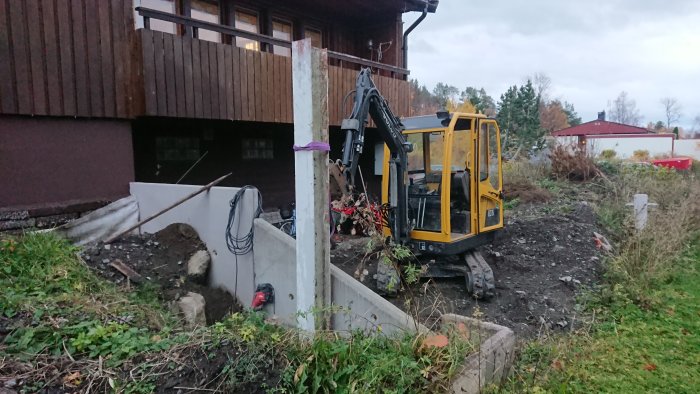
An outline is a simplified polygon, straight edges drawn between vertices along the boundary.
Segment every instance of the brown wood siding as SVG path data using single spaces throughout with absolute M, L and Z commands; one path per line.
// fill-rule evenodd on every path
M 143 111 L 135 106 L 140 102 L 133 97 L 133 72 L 136 59 L 132 58 L 132 46 L 135 42 L 132 2 L 121 0 L 30 0 L 24 1 L 0 0 L 0 76 L 0 114 L 12 114 L 128 118 Z
M 142 41 L 144 89 L 146 99 L 145 116 L 224 119 L 277 123 L 293 123 L 292 105 L 291 58 L 249 50 L 233 46 L 142 29 L 138 31 Z M 357 70 L 335 66 L 329 66 L 329 112 L 331 125 L 339 125 L 345 114 L 340 107 L 346 94 L 354 88 Z M 408 116 L 408 82 L 382 75 L 375 75 L 374 80 L 381 93 L 386 97 L 397 116 Z M 349 111 L 350 104 L 343 111 Z

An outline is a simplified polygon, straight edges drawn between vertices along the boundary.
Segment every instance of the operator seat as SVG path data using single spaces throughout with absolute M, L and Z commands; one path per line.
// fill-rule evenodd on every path
M 469 171 L 458 171 L 454 173 L 451 184 L 450 198 L 456 209 L 470 210 L 470 193 L 469 184 L 470 177 Z

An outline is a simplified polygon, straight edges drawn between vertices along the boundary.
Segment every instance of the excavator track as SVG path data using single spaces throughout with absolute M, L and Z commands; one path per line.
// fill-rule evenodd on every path
M 445 260 L 440 261 L 434 259 L 426 263 L 427 267 L 424 277 L 441 278 L 446 278 L 458 276 L 465 276 L 466 291 L 477 299 L 487 300 L 495 295 L 495 280 L 493 272 L 489 265 L 478 251 L 470 251 L 458 256 L 447 256 Z
M 465 275 L 466 286 L 468 292 L 478 299 L 489 299 L 495 295 L 495 279 L 492 269 L 479 252 L 475 251 L 471 251 L 464 254 L 464 258 L 467 268 Z

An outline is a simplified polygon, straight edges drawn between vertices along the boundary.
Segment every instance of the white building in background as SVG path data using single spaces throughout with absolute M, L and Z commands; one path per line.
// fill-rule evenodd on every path
M 586 146 L 587 150 L 596 155 L 605 150 L 614 150 L 617 158 L 628 158 L 634 155 L 634 151 L 647 151 L 650 157 L 667 157 L 688 156 L 700 161 L 700 140 L 676 140 L 675 135 L 670 133 L 653 133 L 644 128 L 622 124 L 605 120 L 605 112 L 601 112 L 596 120 L 553 132 L 552 136 L 559 142 L 565 144 L 575 143 Z

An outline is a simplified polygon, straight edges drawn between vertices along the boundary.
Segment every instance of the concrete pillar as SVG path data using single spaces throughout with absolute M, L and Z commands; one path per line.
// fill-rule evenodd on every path
M 328 71 L 327 50 L 312 48 L 310 38 L 292 43 L 292 73 L 295 161 L 296 225 L 296 255 L 297 311 L 302 313 L 298 321 L 300 329 L 311 332 L 317 329 L 327 329 L 330 325 L 330 315 L 329 310 L 331 293 L 330 284 L 329 184 L 328 125 Z

